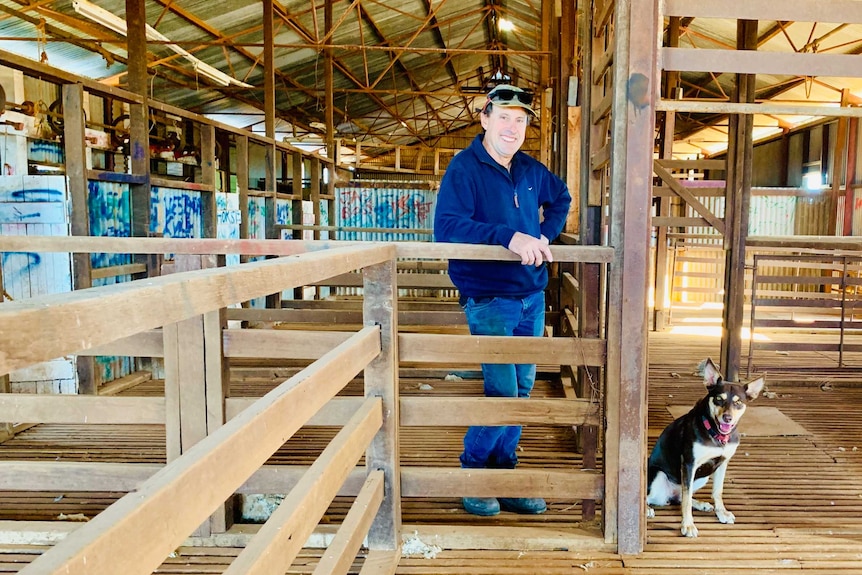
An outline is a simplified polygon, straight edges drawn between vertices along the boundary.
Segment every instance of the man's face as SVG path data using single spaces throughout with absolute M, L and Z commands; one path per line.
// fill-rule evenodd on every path
M 480 114 L 482 126 L 485 130 L 485 134 L 483 144 L 491 156 L 499 163 L 507 166 L 514 155 L 520 148 L 524 141 L 526 129 L 529 122 L 528 112 L 521 107 L 502 107 L 494 105 L 489 115 Z

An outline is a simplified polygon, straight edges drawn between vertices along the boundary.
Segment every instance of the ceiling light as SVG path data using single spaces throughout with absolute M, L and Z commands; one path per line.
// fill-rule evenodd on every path
M 513 22 L 505 18 L 498 18 L 498 27 L 500 31 L 508 32 L 514 30 L 515 26 Z
M 196 73 L 207 78 L 213 82 L 226 87 L 231 84 L 249 88 L 254 86 L 238 80 L 202 61 L 178 45 L 171 43 L 169 39 L 147 24 L 146 29 L 147 40 L 165 42 L 165 46 L 182 56 L 192 64 Z M 110 29 L 123 36 L 127 36 L 127 25 L 125 20 L 86 0 L 73 0 L 73 7 L 76 12 L 89 19 Z

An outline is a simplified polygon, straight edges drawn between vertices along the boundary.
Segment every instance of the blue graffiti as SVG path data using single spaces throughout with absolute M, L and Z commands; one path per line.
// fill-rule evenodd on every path
M 36 267 L 41 263 L 42 259 L 41 255 L 37 253 L 25 252 L 4 252 L 0 258 L 0 267 L 2 265 L 3 275 L 6 280 L 10 284 L 29 276 L 31 266 Z
M 284 225 L 291 224 L 292 212 L 291 205 L 289 201 L 283 200 L 277 200 L 276 219 L 276 223 Z
M 6 196 L 3 201 L 41 202 L 61 202 L 65 200 L 63 191 L 54 189 L 42 188 L 37 189 L 15 190 L 2 195 Z
M 130 198 L 129 190 L 127 184 L 93 181 L 89 181 L 88 186 L 88 201 L 90 232 L 92 236 L 107 237 L 131 237 L 131 221 Z M 132 257 L 128 254 L 93 253 L 91 257 L 91 264 L 93 268 L 100 268 L 131 263 Z M 93 284 L 102 285 L 119 281 L 115 278 L 106 278 Z
M 151 195 L 150 222 L 150 231 L 154 233 L 161 232 L 165 237 L 182 238 L 201 237 L 201 217 L 202 209 L 200 192 L 167 189 L 161 188 L 153 188 Z
M 12 209 L 14 216 L 13 215 L 14 220 L 21 222 L 28 218 L 38 218 L 42 216 L 41 212 L 28 213 L 24 213 L 17 207 L 13 206 Z

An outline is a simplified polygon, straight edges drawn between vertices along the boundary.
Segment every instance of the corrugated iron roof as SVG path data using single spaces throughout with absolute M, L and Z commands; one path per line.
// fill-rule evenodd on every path
M 274 3 L 273 57 L 276 79 L 275 102 L 280 137 L 323 137 L 326 117 L 326 48 L 333 54 L 333 117 L 338 136 L 359 140 L 369 147 L 379 144 L 435 144 L 443 137 L 478 129 L 473 98 L 487 90 L 495 74 L 528 89 L 543 90 L 554 78 L 542 78 L 542 34 L 542 9 L 554 10 L 552 0 L 332 0 L 332 29 L 327 33 L 324 1 L 289 0 Z M 263 3 L 259 0 L 145 0 L 147 24 L 176 46 L 149 40 L 150 97 L 201 114 L 212 114 L 224 123 L 263 131 L 264 86 Z M 75 10 L 75 6 L 89 0 L 46 0 L 28 5 L 14 0 L 0 0 L 0 48 L 36 60 L 44 55 L 48 63 L 80 75 L 124 86 L 127 56 L 126 37 Z M 828 51 L 848 53 L 862 52 L 862 29 L 859 25 L 759 22 L 760 49 L 776 51 Z M 844 79 L 811 79 L 757 75 L 758 97 L 839 102 L 841 87 L 862 92 L 862 84 Z M 686 19 L 681 31 L 681 47 L 732 48 L 736 42 L 736 20 Z M 723 132 L 703 128 L 722 121 L 720 117 L 700 114 L 678 114 L 676 131 L 697 153 L 708 153 L 710 141 Z M 686 97 L 726 98 L 732 89 L 732 75 L 685 73 L 681 79 Z M 251 87 L 217 85 L 179 53 L 178 49 Z M 95 6 L 124 19 L 126 0 L 92 0 Z M 512 23 L 513 31 L 503 31 L 497 26 L 503 17 Z

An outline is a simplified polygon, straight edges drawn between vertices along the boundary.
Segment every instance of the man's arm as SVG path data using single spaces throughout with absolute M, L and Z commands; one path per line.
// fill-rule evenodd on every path
M 548 171 L 546 179 L 546 185 L 547 195 L 545 200 L 542 204 L 543 210 L 543 220 L 541 224 L 541 231 L 542 235 L 551 240 L 555 239 L 563 230 L 570 208 L 572 198 L 565 183 L 559 177 Z

